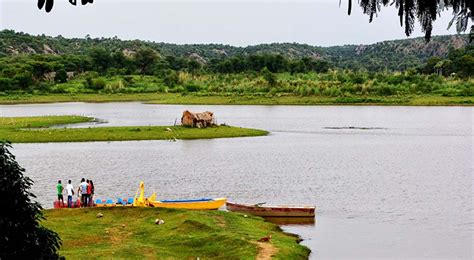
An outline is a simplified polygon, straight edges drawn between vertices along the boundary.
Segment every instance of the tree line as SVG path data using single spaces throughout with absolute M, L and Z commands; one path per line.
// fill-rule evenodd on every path
M 474 45 L 469 45 L 464 48 L 450 51 L 446 59 L 436 56 L 431 57 L 425 64 L 421 69 L 421 73 L 430 74 L 434 73 L 445 76 L 453 76 L 457 75 L 463 78 L 467 78 L 474 75 Z
M 20 90 L 27 91 L 32 89 L 47 92 L 52 84 L 65 83 L 71 80 L 81 78 L 85 87 L 95 91 L 103 89 L 107 84 L 97 78 L 104 77 L 125 76 L 121 84 L 126 84 L 131 82 L 129 75 L 153 76 L 160 79 L 160 83 L 170 88 L 180 84 L 179 72 L 184 72 L 193 75 L 244 74 L 249 78 L 259 75 L 273 87 L 278 83 L 276 74 L 287 73 L 291 74 L 326 73 L 333 71 L 362 72 L 372 73 L 381 71 L 354 68 L 350 70 L 340 68 L 324 59 L 307 57 L 291 59 L 279 54 L 260 54 L 242 55 L 205 61 L 195 57 L 163 56 L 152 48 L 142 47 L 136 51 L 126 52 L 118 50 L 110 51 L 104 48 L 93 48 L 85 54 L 65 54 L 61 55 L 43 54 L 17 55 L 0 58 L 0 91 L 13 91 Z M 437 74 L 442 76 L 466 79 L 474 76 L 474 45 L 469 45 L 464 48 L 451 50 L 446 58 L 432 57 L 423 65 L 410 67 L 405 70 L 411 74 Z
M 154 50 L 150 48 L 142 48 L 127 55 L 122 51 L 109 52 L 104 48 L 95 48 L 85 55 L 50 55 L 40 54 L 11 56 L 0 58 L 0 90 L 25 89 L 32 85 L 38 85 L 43 82 L 54 81 L 60 83 L 64 83 L 74 75 L 92 71 L 102 75 L 148 75 L 165 76 L 174 72 L 183 71 L 194 73 L 228 73 L 259 72 L 265 69 L 273 73 L 282 72 L 300 73 L 315 72 L 326 72 L 331 67 L 328 61 L 309 58 L 290 60 L 280 55 L 273 55 L 267 54 L 242 56 L 225 59 L 214 59 L 205 63 L 196 59 L 171 56 L 162 57 Z

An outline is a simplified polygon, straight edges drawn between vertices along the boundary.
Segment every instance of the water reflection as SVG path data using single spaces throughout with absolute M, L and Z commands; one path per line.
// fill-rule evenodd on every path
M 264 217 L 265 220 L 272 223 L 279 225 L 303 225 L 308 226 L 306 225 L 315 226 L 316 224 L 316 219 L 313 217 Z

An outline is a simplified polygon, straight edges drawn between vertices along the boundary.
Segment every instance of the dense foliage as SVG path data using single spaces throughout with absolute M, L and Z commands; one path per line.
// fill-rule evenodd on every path
M 127 46 L 133 42 L 114 39 L 71 39 L 43 37 L 35 37 L 3 30 L 2 48 L 11 50 L 11 43 L 15 41 L 17 54 L 9 54 L 0 59 L 0 93 L 7 95 L 12 92 L 27 93 L 193 93 L 197 95 L 226 95 L 231 94 L 248 95 L 314 95 L 323 96 L 380 95 L 437 94 L 447 96 L 471 96 L 473 92 L 472 82 L 474 53 L 473 45 L 465 45 L 464 37 L 450 36 L 442 37 L 427 44 L 411 40 L 385 42 L 367 46 L 359 46 L 354 53 L 351 46 L 324 48 L 326 56 L 306 55 L 285 55 L 283 45 L 261 45 L 244 48 L 232 55 L 202 57 L 194 51 L 189 55 L 168 55 L 154 43 L 135 41 L 135 46 Z M 399 55 L 398 52 L 417 46 L 418 50 L 425 48 L 432 55 L 424 60 L 415 56 Z M 194 45 L 195 51 L 205 51 L 207 45 Z M 55 43 L 54 47 L 45 47 L 45 43 Z M 185 49 L 191 46 L 168 45 Z M 396 48 L 398 53 L 388 53 Z M 51 53 L 44 53 L 45 48 Z M 76 43 L 74 49 L 70 44 Z M 66 47 L 73 48 L 68 52 Z M 29 49 L 30 54 L 24 53 Z
M 422 68 L 422 72 L 429 74 L 434 73 L 445 76 L 456 75 L 456 74 L 463 78 L 473 77 L 474 73 L 474 45 L 470 45 L 465 48 L 454 50 L 450 52 L 447 58 L 443 59 L 439 57 L 434 56 L 427 60 L 426 65 Z
M 0 191 L 2 195 L 0 198 L 0 228 L 0 259 L 56 259 L 59 257 L 57 252 L 61 244 L 61 241 L 56 233 L 38 224 L 43 218 L 42 208 L 38 203 L 30 200 L 36 197 L 29 191 L 32 184 L 32 180 L 24 175 L 24 171 L 15 160 L 15 156 L 8 150 L 12 147 L 7 143 L 0 143 Z
M 458 32 L 465 31 L 467 30 L 469 20 L 473 21 L 474 13 L 474 1 L 470 0 L 431 0 L 429 1 L 423 0 L 361 0 L 358 2 L 365 14 L 369 15 L 369 21 L 372 22 L 373 18 L 378 14 L 382 6 L 394 5 L 397 9 L 400 22 L 400 25 L 405 27 L 405 33 L 408 37 L 413 31 L 415 22 L 415 18 L 418 18 L 420 24 L 423 32 L 425 32 L 425 38 L 428 42 L 430 40 L 433 27 L 433 23 L 437 18 L 440 12 L 443 10 L 451 8 L 453 13 L 453 18 L 449 26 L 456 21 L 456 28 Z M 352 4 L 352 0 L 348 0 L 348 14 L 351 14 Z M 471 28 L 471 34 L 474 33 L 474 25 Z
M 446 57 L 450 49 L 456 49 L 465 47 L 469 38 L 465 35 L 435 36 L 428 44 L 421 38 L 387 41 L 369 45 L 349 45 L 330 47 L 318 47 L 305 44 L 285 43 L 260 44 L 255 46 L 239 47 L 217 44 L 191 44 L 181 45 L 134 40 L 126 41 L 115 38 L 91 38 L 87 36 L 82 39 L 68 39 L 60 36 L 54 37 L 44 36 L 34 36 L 9 30 L 0 31 L 0 57 L 21 54 L 50 54 L 73 55 L 87 55 L 94 49 L 104 49 L 110 53 L 116 53 L 121 52 L 127 57 L 133 56 L 139 49 L 152 49 L 162 58 L 170 56 L 195 60 L 203 64 L 213 60 L 220 60 L 235 57 L 243 57 L 253 55 L 280 55 L 290 60 L 307 58 L 324 60 L 338 68 L 355 70 L 364 69 L 372 71 L 394 70 L 398 71 L 413 67 L 419 66 L 432 56 Z

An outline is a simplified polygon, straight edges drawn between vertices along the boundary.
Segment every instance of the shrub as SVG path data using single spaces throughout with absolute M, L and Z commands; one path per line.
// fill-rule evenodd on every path
M 120 80 L 118 81 L 117 81 L 107 84 L 106 85 L 103 89 L 105 91 L 109 93 L 113 93 L 120 92 L 123 88 L 124 90 L 124 85 L 122 81 Z
M 122 78 L 126 86 L 132 85 L 134 83 L 134 79 L 133 76 L 127 75 L 128 76 L 123 76 Z
M 12 90 L 11 89 L 13 88 L 14 82 L 12 79 L 3 77 L 0 77 L 0 91 Z
M 383 85 L 376 88 L 376 94 L 383 96 L 389 96 L 394 94 L 394 89 L 388 85 Z
M 66 70 L 62 69 L 61 69 L 57 71 L 56 72 L 55 79 L 54 79 L 56 82 L 63 83 L 67 82 L 68 78 Z
M 31 73 L 26 73 L 26 72 L 24 73 L 20 73 L 14 76 L 13 80 L 15 81 L 17 86 L 22 89 L 24 89 L 30 86 L 33 82 L 32 75 Z
M 267 67 L 264 67 L 261 72 L 263 77 L 270 87 L 272 87 L 276 86 L 278 82 L 277 81 L 277 76 L 269 70 L 268 69 Z
M 100 78 L 93 80 L 92 87 L 92 88 L 96 90 L 100 90 L 104 89 L 107 85 L 106 81 L 104 79 Z
M 163 78 L 163 81 L 166 86 L 171 87 L 175 87 L 175 86 L 180 84 L 180 80 L 179 76 L 177 72 L 172 70 L 167 70 Z
M 184 87 L 187 92 L 197 92 L 201 90 L 201 86 L 197 85 L 199 84 L 193 83 L 186 83 Z
M 474 86 L 471 84 L 466 84 L 460 88 L 460 92 L 459 95 L 462 96 L 474 96 Z

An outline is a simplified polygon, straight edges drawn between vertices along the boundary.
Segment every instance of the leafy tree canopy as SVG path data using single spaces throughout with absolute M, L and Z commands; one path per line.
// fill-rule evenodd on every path
M 428 42 L 430 40 L 433 27 L 433 23 L 436 19 L 440 12 L 446 9 L 452 9 L 453 13 L 453 18 L 449 25 L 449 27 L 454 23 L 456 23 L 456 28 L 458 32 L 466 31 L 469 20 L 474 21 L 474 15 L 473 11 L 474 7 L 474 0 L 360 0 L 359 3 L 365 14 L 369 15 L 369 21 L 370 23 L 380 10 L 382 6 L 394 5 L 398 10 L 398 14 L 400 21 L 400 25 L 405 27 L 405 35 L 409 36 L 413 31 L 416 17 L 420 23 L 422 30 L 425 34 L 425 38 Z M 348 0 L 348 13 L 350 16 L 352 9 L 352 0 Z M 471 42 L 474 32 L 474 26 L 471 26 L 471 31 L 470 38 Z
M 0 143 L 0 191 L 2 195 L 0 198 L 0 259 L 56 259 L 59 257 L 57 252 L 61 244 L 59 236 L 54 232 L 40 225 L 40 221 L 44 218 L 42 212 L 42 208 L 39 203 L 31 201 L 31 198 L 36 198 L 30 191 L 32 180 L 24 175 L 24 169 L 16 162 L 15 157 L 9 150 L 12 146 L 8 143 Z

